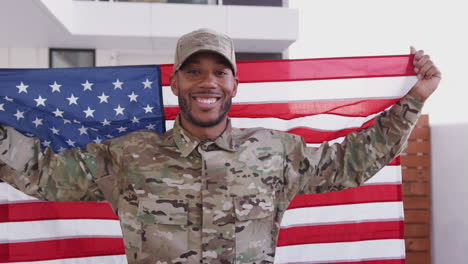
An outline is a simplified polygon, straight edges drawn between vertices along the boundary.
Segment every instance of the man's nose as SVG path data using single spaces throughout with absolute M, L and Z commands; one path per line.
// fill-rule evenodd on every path
M 204 75 L 203 73 L 201 84 L 200 82 L 200 87 L 203 88 L 209 89 L 213 89 L 217 87 L 217 81 L 216 77 L 214 73 L 205 73 Z

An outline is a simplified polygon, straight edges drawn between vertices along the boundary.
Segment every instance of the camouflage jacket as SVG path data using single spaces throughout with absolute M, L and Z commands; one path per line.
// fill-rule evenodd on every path
M 200 141 L 188 133 L 176 122 L 174 128 L 162 135 L 147 131 L 134 132 L 120 138 L 113 139 L 101 144 L 89 144 L 85 149 L 71 149 L 55 155 L 51 150 L 39 151 L 39 141 L 24 137 L 10 128 L 4 129 L 0 150 L 0 159 L 10 166 L 1 166 L 0 175 L 7 182 L 29 194 L 48 200 L 73 201 L 87 201 L 108 200 L 120 219 L 129 263 L 155 264 L 166 263 L 273 263 L 275 254 L 275 247 L 280 223 L 284 212 L 294 195 L 304 193 L 315 193 L 339 190 L 359 185 L 368 179 L 403 150 L 408 136 L 418 117 L 422 104 L 410 96 L 406 96 L 389 110 L 380 115 L 372 127 L 350 133 L 341 144 L 324 143 L 318 148 L 308 148 L 300 137 L 272 130 L 257 128 L 241 130 L 228 126 L 222 135 L 213 141 Z

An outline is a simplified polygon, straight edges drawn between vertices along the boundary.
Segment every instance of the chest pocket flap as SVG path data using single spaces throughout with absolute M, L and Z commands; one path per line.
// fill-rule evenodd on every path
M 146 222 L 151 222 L 160 224 L 175 225 L 186 225 L 188 221 L 188 200 L 170 199 L 161 199 L 145 198 L 141 198 L 139 204 L 138 213 L 138 217 L 142 220 Z
M 241 221 L 245 221 L 249 220 L 260 219 L 267 217 L 273 214 L 274 210 L 274 200 L 271 194 L 254 194 L 256 195 L 251 195 L 239 197 L 234 198 L 234 203 L 236 218 Z

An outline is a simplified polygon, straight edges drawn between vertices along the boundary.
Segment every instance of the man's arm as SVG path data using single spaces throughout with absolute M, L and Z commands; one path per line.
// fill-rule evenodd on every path
M 93 201 L 104 200 L 104 196 L 96 182 L 96 177 L 98 177 L 97 163 L 101 162 L 97 158 L 98 154 L 105 154 L 99 155 L 101 160 L 105 155 L 106 145 L 101 145 L 91 144 L 83 149 L 72 149 L 64 151 L 60 154 L 56 154 L 49 148 L 41 152 L 40 143 L 38 139 L 30 138 L 23 135 L 12 128 L 0 125 L 0 178 L 16 188 L 28 194 L 36 197 L 40 199 L 58 201 Z
M 406 146 L 407 140 L 420 114 L 423 103 L 436 89 L 440 81 L 440 72 L 422 51 L 416 52 L 412 47 L 412 53 L 416 55 L 414 59 L 415 71 L 418 75 L 418 81 L 408 93 L 390 109 L 379 116 L 371 127 L 353 132 L 347 135 L 342 143 L 330 145 L 327 141 L 318 148 L 307 148 L 303 141 L 298 140 L 295 136 L 285 144 L 287 160 L 286 168 L 287 196 L 290 200 L 296 193 L 316 193 L 340 190 L 360 185 L 375 174 L 403 151 Z

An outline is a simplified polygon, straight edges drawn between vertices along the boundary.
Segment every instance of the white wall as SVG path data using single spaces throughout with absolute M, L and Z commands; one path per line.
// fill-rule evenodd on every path
M 433 204 L 433 264 L 458 263 L 467 263 L 468 241 L 468 200 L 467 196 L 468 184 L 468 155 L 464 153 L 468 147 L 468 142 L 460 139 L 468 134 L 468 111 L 463 107 L 467 105 L 468 91 L 466 82 L 468 37 L 466 31 L 467 20 L 465 0 L 398 0 L 386 1 L 364 0 L 317 0 L 313 1 L 295 0 L 289 2 L 291 8 L 299 8 L 300 24 L 298 41 L 291 46 L 289 54 L 292 58 L 357 56 L 401 54 L 408 54 L 410 44 L 424 50 L 431 56 L 443 73 L 443 79 L 439 88 L 427 102 L 423 111 L 429 114 L 432 128 L 432 154 Z
M 432 171 L 433 178 L 432 183 L 433 228 L 434 236 L 433 246 L 434 246 L 433 264 L 458 263 L 467 263 L 468 247 L 468 165 L 468 155 L 466 154 L 468 147 L 468 140 L 460 140 L 468 135 L 468 122 L 458 124 L 435 124 L 431 126 L 431 135 L 435 140 L 436 144 L 432 144 L 431 152 L 435 154 L 432 159 L 433 162 Z M 434 162 L 435 159 L 441 159 L 441 162 Z
M 49 54 L 47 48 L 0 48 L 0 68 L 49 68 L 48 59 Z

